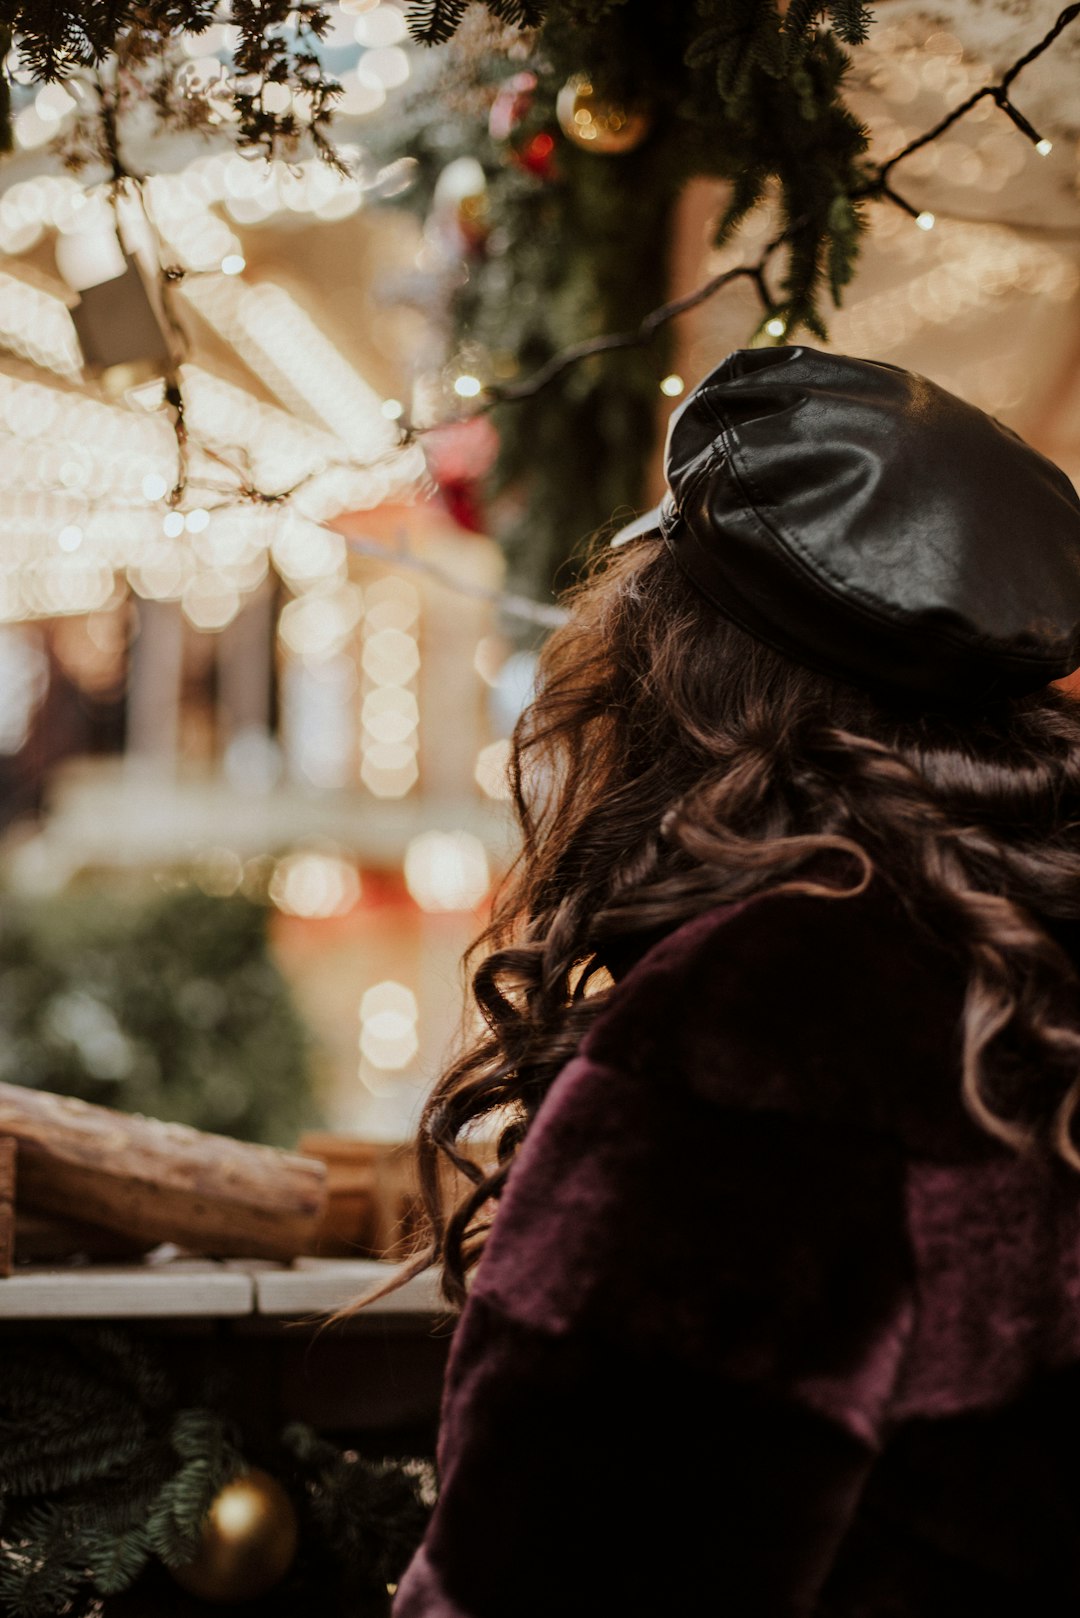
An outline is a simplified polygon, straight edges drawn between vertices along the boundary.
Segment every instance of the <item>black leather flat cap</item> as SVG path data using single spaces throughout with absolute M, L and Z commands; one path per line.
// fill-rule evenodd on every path
M 668 491 L 659 507 L 619 531 L 612 544 L 659 531 L 689 579 L 727 618 L 794 660 L 864 686 L 945 702 L 1013 697 L 1036 689 L 1080 666 L 1080 501 L 1067 475 L 1002 424 L 921 376 L 884 363 L 831 354 L 802 345 L 735 351 L 686 397 L 670 421 L 665 464 Z

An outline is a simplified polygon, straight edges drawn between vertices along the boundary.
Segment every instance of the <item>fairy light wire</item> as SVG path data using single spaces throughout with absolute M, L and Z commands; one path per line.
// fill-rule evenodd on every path
M 725 288 L 746 281 L 756 295 L 762 313 L 758 328 L 776 340 L 787 334 L 788 318 L 768 284 L 767 272 L 775 255 L 807 222 L 799 218 L 768 241 L 755 262 L 721 271 L 689 294 L 656 307 L 631 331 L 604 334 L 566 346 L 526 378 L 500 383 L 478 383 L 477 389 L 458 390 L 459 396 L 476 400 L 474 407 L 419 426 L 403 412 L 397 418 L 398 441 L 371 460 L 345 456 L 339 464 L 351 471 L 370 471 L 430 433 L 477 418 L 500 406 L 534 398 L 567 370 L 595 355 L 646 346 L 663 326 L 708 301 Z M 1044 54 L 1080 15 L 1080 0 L 1064 8 L 1044 35 L 992 83 L 975 90 L 931 127 L 880 163 L 869 167 L 866 180 L 852 200 L 885 200 L 902 210 L 924 231 L 934 227 L 936 215 L 911 203 L 890 181 L 897 165 L 942 137 L 983 100 L 992 100 L 1042 156 L 1053 148 L 1011 101 L 1009 90 L 1024 69 Z M 550 628 L 564 618 L 559 608 L 495 590 L 482 591 L 409 553 L 349 540 L 349 548 L 360 554 L 377 554 L 411 570 L 428 574 L 446 587 L 467 595 L 482 595 L 509 614 Z M 164 260 L 161 240 L 142 191 L 143 178 L 125 170 L 108 114 L 106 89 L 102 86 L 101 103 L 112 173 L 110 186 L 114 207 L 121 189 L 134 190 L 159 250 L 157 269 L 166 319 L 175 340 L 177 329 L 169 300 L 177 281 L 200 271 L 185 271 Z M 172 414 L 178 454 L 177 478 L 168 496 L 174 510 L 185 497 L 192 449 L 205 449 L 189 432 L 177 361 L 165 383 L 165 401 Z M 283 505 L 311 479 L 304 476 L 287 490 L 269 494 L 257 488 L 248 472 L 217 450 L 206 451 L 235 481 L 229 493 L 236 504 Z

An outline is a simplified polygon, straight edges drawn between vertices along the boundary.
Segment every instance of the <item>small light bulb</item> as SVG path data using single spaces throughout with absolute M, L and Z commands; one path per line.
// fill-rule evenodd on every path
M 401 401 L 393 398 L 388 398 L 382 402 L 381 413 L 389 420 L 399 420 L 404 412 L 404 407 Z
M 784 321 L 778 317 L 774 317 L 766 322 L 765 329 L 769 336 L 778 337 L 783 336 L 786 331 L 786 326 Z
M 675 372 L 663 377 L 659 385 L 661 393 L 669 397 L 677 397 L 685 391 L 685 384 L 683 378 Z
M 183 513 L 174 510 L 167 513 L 163 520 L 162 527 L 166 536 L 170 538 L 177 538 L 185 529 L 185 518 Z
M 210 513 L 204 508 L 194 508 L 187 515 L 185 519 L 185 528 L 192 533 L 198 533 L 204 531 L 210 523 Z
M 1037 141 L 1035 145 L 1036 152 L 1041 156 L 1048 156 L 1053 149 L 1053 141 L 1043 138 Z
M 83 530 L 77 525 L 71 524 L 62 528 L 58 536 L 58 543 L 61 549 L 67 552 L 75 552 L 83 541 Z
M 223 274 L 232 276 L 241 274 L 246 266 L 246 261 L 242 255 L 234 253 L 226 255 L 222 260 L 220 268 Z
M 479 379 L 473 375 L 465 374 L 456 378 L 453 385 L 455 391 L 460 397 L 469 398 L 477 396 L 482 390 L 482 385 Z
M 159 473 L 150 473 L 143 479 L 142 490 L 144 497 L 149 501 L 157 501 L 165 495 L 167 488 L 166 480 Z
M 916 217 L 915 222 L 918 227 L 924 231 L 928 231 L 934 228 L 936 221 L 936 217 L 931 211 L 922 211 Z

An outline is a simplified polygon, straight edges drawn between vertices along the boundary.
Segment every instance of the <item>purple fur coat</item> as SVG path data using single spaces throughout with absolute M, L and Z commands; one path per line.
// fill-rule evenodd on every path
M 667 936 L 632 968 L 546 1099 L 515 1164 L 455 1339 L 443 1401 L 440 1504 L 396 1598 L 393 1618 L 805 1618 L 1075 1618 L 1080 1609 L 1080 1177 L 1059 1163 L 1018 1157 L 974 1126 L 960 1102 L 959 1042 L 964 965 L 919 931 L 880 880 L 855 900 L 779 895 L 708 912 Z

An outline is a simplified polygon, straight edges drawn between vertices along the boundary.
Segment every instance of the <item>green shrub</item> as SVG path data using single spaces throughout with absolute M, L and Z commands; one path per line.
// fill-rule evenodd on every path
M 0 905 L 0 1079 L 255 1141 L 292 1146 L 300 1130 L 317 1121 L 311 1088 L 311 1039 L 268 947 L 265 906 L 245 897 L 212 897 L 193 887 L 145 899 L 76 891 L 32 902 L 7 898 Z

